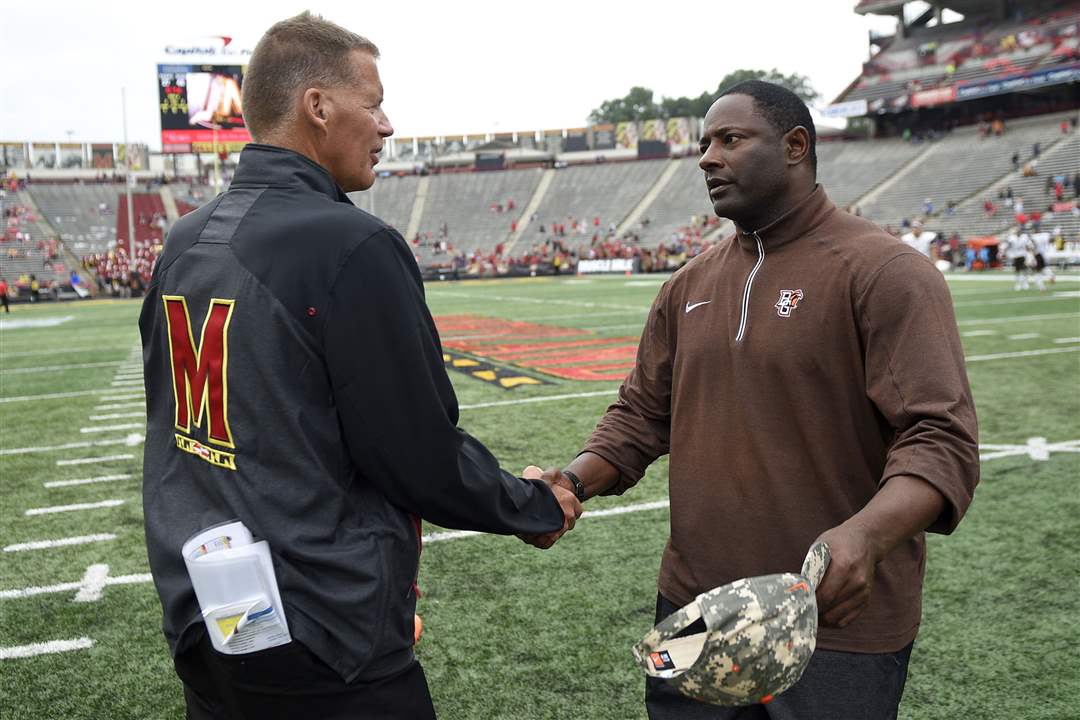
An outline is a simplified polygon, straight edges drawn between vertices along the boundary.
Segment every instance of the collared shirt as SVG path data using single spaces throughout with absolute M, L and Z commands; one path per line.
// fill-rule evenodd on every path
M 650 311 L 633 369 L 584 449 L 604 457 L 621 472 L 616 494 L 638 481 L 651 461 L 669 452 L 670 535 L 660 566 L 659 591 L 680 606 L 702 592 L 743 577 L 797 570 L 814 538 L 860 511 L 888 479 L 901 474 L 923 479 L 942 493 L 948 504 L 930 530 L 950 533 L 969 505 L 979 472 L 976 419 L 948 287 L 930 261 L 868 221 L 838 210 L 819 186 L 808 198 L 770 226 L 728 238 L 690 262 L 663 286 Z M 848 628 L 820 628 L 818 646 L 844 651 L 893 652 L 914 639 L 920 619 L 925 549 L 922 533 L 898 546 L 878 566 L 870 606 Z

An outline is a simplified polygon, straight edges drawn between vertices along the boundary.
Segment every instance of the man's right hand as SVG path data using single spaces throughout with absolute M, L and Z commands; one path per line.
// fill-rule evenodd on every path
M 521 540 L 540 549 L 547 549 L 554 545 L 565 533 L 573 528 L 583 511 L 582 506 L 572 491 L 568 490 L 565 485 L 555 483 L 548 477 L 553 473 L 562 474 L 554 468 L 545 473 L 535 466 L 529 466 L 523 472 L 521 476 L 527 479 L 542 479 L 546 481 L 559 504 L 564 516 L 563 527 L 555 532 L 543 534 L 522 535 L 518 536 Z M 563 482 L 569 484 L 569 480 L 563 477 Z

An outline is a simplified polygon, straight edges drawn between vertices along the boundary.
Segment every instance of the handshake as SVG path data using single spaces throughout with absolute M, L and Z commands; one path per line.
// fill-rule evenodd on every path
M 573 483 L 556 467 L 543 472 L 538 466 L 530 465 L 524 469 L 521 476 L 526 479 L 533 480 L 543 480 L 548 484 L 560 506 L 563 513 L 564 519 L 562 528 L 556 531 L 544 534 L 517 535 L 522 541 L 541 549 L 549 549 L 565 533 L 574 527 L 577 519 L 581 516 L 583 512 L 581 503 L 576 496 L 573 490 Z

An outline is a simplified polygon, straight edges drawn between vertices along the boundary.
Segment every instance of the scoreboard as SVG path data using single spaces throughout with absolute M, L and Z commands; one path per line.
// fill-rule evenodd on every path
M 214 64 L 163 64 L 157 65 L 162 151 L 168 153 L 209 152 L 216 150 L 236 151 L 252 140 L 242 117 L 241 90 L 245 66 Z

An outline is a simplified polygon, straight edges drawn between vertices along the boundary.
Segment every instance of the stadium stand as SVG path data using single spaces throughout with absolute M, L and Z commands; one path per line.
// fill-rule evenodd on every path
M 63 247 L 58 238 L 42 217 L 32 198 L 26 190 L 8 192 L 0 203 L 3 215 L 4 231 L 0 241 L 0 277 L 4 277 L 19 296 L 30 300 L 32 283 L 38 285 L 40 293 L 47 293 L 54 288 L 58 290 L 68 279 L 69 269 L 63 255 Z
M 695 218 L 707 218 L 712 216 L 712 208 L 704 182 L 703 172 L 698 165 L 697 156 L 674 160 L 678 168 L 661 193 L 644 212 L 642 220 L 648 220 L 647 224 L 640 224 L 630 231 L 639 234 L 639 244 L 654 245 L 662 241 L 669 240 L 682 228 L 697 224 Z
M 135 239 L 136 245 L 154 245 L 162 243 L 166 226 L 166 211 L 160 195 L 156 193 L 132 193 Z M 128 239 L 127 196 L 121 193 L 118 200 L 116 218 L 116 232 L 117 242 L 126 245 Z
M 406 231 L 415 199 L 420 178 L 414 174 L 405 176 L 392 176 L 380 178 L 372 188 L 365 192 L 355 192 L 348 195 L 353 202 L 363 209 L 374 214 L 404 235 Z
M 891 185 L 871 201 L 860 206 L 861 214 L 885 226 L 899 226 L 903 221 L 944 212 L 949 202 L 960 204 L 969 201 L 982 203 L 984 191 L 1013 170 L 1011 159 L 1014 153 L 1020 153 L 1020 167 L 1031 161 L 1035 142 L 1046 148 L 1062 139 L 1059 127 L 1064 115 L 1011 121 L 1007 131 L 1003 136 L 983 135 L 974 127 L 959 128 L 946 137 L 931 143 L 928 150 L 904 172 L 893 176 Z M 930 213 L 925 206 L 927 199 L 933 205 Z
M 116 215 L 119 197 L 123 192 L 123 186 L 112 184 L 75 185 L 65 184 L 33 184 L 27 187 L 42 213 L 59 233 L 61 238 L 76 255 L 107 252 L 115 243 L 117 235 L 116 226 Z
M 553 222 L 566 226 L 568 236 L 574 223 L 578 224 L 579 242 L 569 237 L 567 244 L 574 248 L 583 242 L 587 244 L 594 231 L 599 230 L 601 237 L 611 224 L 619 225 L 641 200 L 652 184 L 656 182 L 665 168 L 667 160 L 649 160 L 633 162 L 605 163 L 588 166 L 573 166 L 558 170 L 552 183 L 537 210 L 537 220 L 531 224 L 523 240 L 527 243 L 545 241 L 538 229 L 542 226 L 549 230 Z M 585 232 L 580 231 L 584 224 Z
M 442 240 L 442 227 L 448 230 L 445 239 L 459 247 L 471 250 L 491 248 L 507 239 L 523 208 L 532 196 L 540 180 L 541 172 L 535 169 L 505 171 L 443 174 L 431 177 L 418 231 L 424 237 L 421 247 L 430 247 L 432 241 Z
M 850 207 L 871 190 L 895 174 L 926 149 L 894 138 L 876 141 L 861 141 L 820 143 L 817 150 L 818 158 L 818 179 L 827 189 L 832 200 L 840 207 Z

